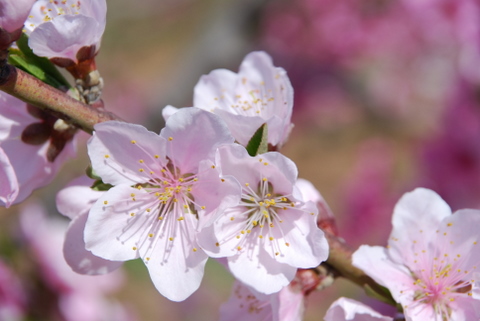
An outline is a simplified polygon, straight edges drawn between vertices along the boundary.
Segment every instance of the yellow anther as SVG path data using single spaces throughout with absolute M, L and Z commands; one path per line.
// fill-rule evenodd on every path
M 285 244 L 288 248 L 290 245 L 287 241 Z
M 180 217 L 176 220 L 180 221 L 183 221 L 184 219 L 183 215 L 182 217 Z
M 172 241 L 175 239 L 172 237 L 170 237 L 169 240 Z
M 246 185 L 248 188 L 249 184 L 250 183 L 245 183 L 245 187 Z
M 137 250 L 137 247 L 133 246 L 135 247 L 132 247 L 132 250 Z
M 263 163 L 265 166 L 269 164 L 266 162 Z M 258 111 L 257 113 L 259 113 Z
M 267 178 L 263 178 L 262 181 L 266 182 L 268 179 Z
M 275 226 L 273 225 L 275 224 L 271 223 L 268 225 L 272 228 Z
M 231 217 L 230 220 L 233 221 L 234 219 L 234 217 Z
M 214 169 L 215 167 L 215 165 L 212 165 L 211 168 Z
M 193 252 L 197 252 L 197 248 L 193 248 Z
M 157 159 L 159 158 L 159 155 L 154 155 L 154 158 Z
M 239 251 L 242 249 L 239 245 L 237 248 L 238 252 Z
M 135 193 L 131 193 L 130 195 L 131 197 L 135 197 Z
M 103 205 L 107 205 L 108 203 L 109 202 L 105 200 L 103 203 L 105 204 Z
M 141 159 L 140 158 L 139 163 L 144 163 L 144 161 L 145 160 Z
M 247 229 L 247 234 L 251 233 L 251 232 L 250 228 L 248 231 Z
M 133 144 L 136 144 L 136 141 L 135 140 L 131 140 L 132 145 Z
M 201 206 L 201 208 L 203 211 L 206 207 L 205 206 Z
M 148 208 L 147 207 L 146 212 L 151 212 L 151 210 L 152 209 Z
M 173 140 L 173 137 L 169 137 L 168 140 L 171 141 Z
M 144 172 L 144 170 L 145 169 L 141 168 L 137 171 L 142 172 Z
M 108 158 L 111 156 L 107 154 L 103 157 Z
M 262 239 L 264 237 L 261 235 L 259 235 L 259 238 Z
M 257 226 L 258 224 L 258 222 L 256 221 L 252 221 L 253 226 Z
M 269 237 L 269 240 L 272 241 L 274 240 L 274 237 Z
M 131 218 L 132 217 L 135 216 L 135 213 L 131 212 L 133 213 L 130 213 Z
M 150 238 L 154 236 L 154 235 L 155 234 L 151 233 L 148 235 Z
M 146 257 L 146 261 L 149 261 L 150 259 L 150 257 Z
M 240 235 L 237 235 L 236 238 L 239 239 L 240 239 Z

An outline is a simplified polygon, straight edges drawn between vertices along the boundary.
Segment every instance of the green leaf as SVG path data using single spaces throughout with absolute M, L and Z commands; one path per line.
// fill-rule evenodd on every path
M 56 88 L 64 87 L 68 88 L 72 87 L 50 60 L 44 57 L 40 57 L 36 56 L 28 45 L 28 38 L 24 33 L 17 42 L 18 49 L 10 49 L 9 59 L 9 63 L 26 72 L 34 76 L 44 82 Z
M 102 180 L 98 179 L 100 180 L 96 180 L 90 188 L 96 191 L 107 191 L 113 187 L 113 185 L 105 183 Z
M 86 175 L 90 178 L 96 180 L 101 180 L 101 177 L 96 174 L 91 165 L 89 165 L 86 170 Z
M 267 123 L 265 123 L 259 127 L 250 140 L 247 145 L 246 148 L 250 156 L 254 156 L 268 152 L 268 130 Z

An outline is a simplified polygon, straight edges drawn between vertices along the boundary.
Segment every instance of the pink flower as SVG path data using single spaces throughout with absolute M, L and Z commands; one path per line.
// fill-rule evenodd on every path
M 196 233 L 198 225 L 208 221 L 216 210 L 222 210 L 224 206 L 237 203 L 240 193 L 237 181 L 228 178 L 220 179 L 218 170 L 213 162 L 216 148 L 222 144 L 231 144 L 233 140 L 225 124 L 215 115 L 196 108 L 184 108 L 170 117 L 160 135 L 148 131 L 142 126 L 111 121 L 96 125 L 94 134 L 88 144 L 88 151 L 94 171 L 106 182 L 115 186 L 104 193 L 90 210 L 84 233 L 86 246 L 95 255 L 112 261 L 125 261 L 141 257 L 148 269 L 153 282 L 160 293 L 174 301 L 184 300 L 200 286 L 207 255 L 197 244 Z
M 105 29 L 106 19 L 106 4 L 105 0 L 84 0 L 80 1 L 72 0 L 60 0 L 56 1 L 44 0 L 38 0 L 34 5 L 25 24 L 25 28 L 30 37 L 29 41 L 29 45 L 36 55 L 51 58 L 64 58 L 76 63 L 82 60 L 87 60 L 93 58 L 100 48 L 100 44 L 101 38 Z
M 106 295 L 118 289 L 123 280 L 123 274 L 118 270 L 111 274 L 93 277 L 78 274 L 72 271 L 63 258 L 62 247 L 65 234 L 66 225 L 63 220 L 48 218 L 44 209 L 38 204 L 30 204 L 24 207 L 20 216 L 20 228 L 23 237 L 32 253 L 33 262 L 37 267 L 35 276 L 43 286 L 50 290 L 41 292 L 46 296 L 51 292 L 54 305 L 49 312 L 53 310 L 60 313 L 62 320 L 70 321 L 93 320 L 97 321 L 118 320 L 129 320 L 130 318 L 125 310 L 116 303 L 106 299 Z M 29 300 L 39 300 L 34 294 Z
M 271 57 L 264 52 L 252 52 L 246 56 L 242 63 L 238 74 L 225 69 L 216 69 L 209 74 L 201 77 L 194 90 L 194 106 L 213 112 L 221 117 L 228 125 L 237 142 L 245 146 L 259 127 L 266 122 L 268 126 L 268 142 L 273 146 L 281 146 L 286 142 L 292 127 L 291 118 L 293 103 L 293 89 L 284 69 L 273 65 Z
M 89 210 L 98 199 L 102 196 L 104 192 L 94 190 L 90 188 L 94 181 L 86 176 L 82 176 L 72 181 L 56 195 L 56 202 L 58 211 L 72 220 L 66 231 L 65 240 L 63 248 L 64 257 L 68 265 L 77 273 L 91 275 L 102 274 L 110 272 L 121 266 L 123 262 L 110 261 L 94 256 L 91 252 L 86 250 L 84 239 L 84 232 Z
M 20 202 L 27 198 L 34 189 L 47 185 L 52 180 L 62 164 L 75 153 L 75 145 L 72 141 L 75 130 L 67 126 L 63 127 L 65 123 L 35 107 L 31 106 L 20 100 L 0 91 L 0 162 L 1 166 L 0 173 L 1 184 L 0 191 L 0 205 L 7 207 Z
M 36 0 L 0 0 L 0 28 L 5 30 L 10 33 L 22 28 L 30 10 L 35 1 Z
M 304 310 L 304 293 L 292 286 L 285 287 L 279 292 L 269 295 L 262 294 L 252 291 L 247 287 L 236 281 L 233 286 L 232 292 L 229 301 L 223 304 L 220 309 L 220 321 L 298 321 L 302 319 Z
M 203 229 L 199 235 L 199 241 L 204 250 L 212 257 L 228 257 L 228 267 L 237 279 L 259 292 L 269 294 L 279 291 L 293 279 L 298 268 L 309 268 L 318 266 L 328 256 L 328 245 L 323 233 L 316 225 L 317 208 L 313 202 L 304 202 L 299 191 L 294 188 L 297 177 L 297 168 L 291 160 L 276 152 L 271 152 L 254 157 L 250 157 L 244 147 L 237 145 L 221 146 L 217 153 L 217 162 L 221 168 L 223 178 L 234 176 L 242 186 L 242 198 L 236 207 L 229 208 L 211 225 Z
M 393 318 L 380 315 L 380 314 L 369 307 L 361 303 L 354 300 L 342 297 L 338 299 L 331 305 L 326 314 L 324 320 L 327 321 L 387 321 L 393 321 Z
M 20 281 L 10 268 L 0 259 L 0 320 L 13 321 L 17 321 L 24 320 L 26 304 L 26 293 L 22 286 Z
M 392 219 L 393 229 L 388 242 L 388 248 L 378 247 L 362 246 L 353 254 L 353 264 L 362 269 L 377 282 L 389 289 L 394 299 L 402 305 L 407 320 L 413 321 L 434 320 L 453 320 L 457 321 L 478 320 L 480 316 L 479 297 L 477 293 L 480 274 L 476 271 L 480 264 L 480 235 L 477 230 L 480 223 L 480 210 L 460 210 L 452 214 L 448 205 L 433 191 L 420 188 L 404 195 L 396 205 Z

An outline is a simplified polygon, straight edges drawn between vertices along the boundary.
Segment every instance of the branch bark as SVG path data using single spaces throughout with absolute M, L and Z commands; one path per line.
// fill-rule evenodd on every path
M 28 103 L 40 108 L 70 123 L 91 134 L 93 131 L 93 126 L 98 123 L 110 120 L 117 120 L 122 121 L 118 116 L 106 111 L 102 108 L 96 108 L 78 101 L 59 90 L 44 83 L 36 78 L 25 72 L 6 63 L 0 71 L 0 90 L 5 92 Z

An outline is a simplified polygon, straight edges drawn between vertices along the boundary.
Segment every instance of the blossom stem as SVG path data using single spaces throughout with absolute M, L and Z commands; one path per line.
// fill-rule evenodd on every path
M 330 233 L 326 232 L 324 233 L 328 241 L 330 248 L 329 256 L 326 262 L 331 267 L 337 272 L 339 276 L 343 277 L 351 281 L 365 289 L 367 293 L 386 303 L 396 306 L 396 303 L 388 292 L 360 269 L 352 265 L 352 256 L 353 250 L 340 238 Z
M 110 120 L 120 120 L 118 116 L 106 111 L 102 108 L 95 108 L 76 100 L 65 93 L 44 83 L 31 75 L 9 64 L 5 64 L 0 71 L 0 90 L 5 92 L 28 103 L 40 108 L 78 127 L 88 133 L 92 133 L 94 124 Z

